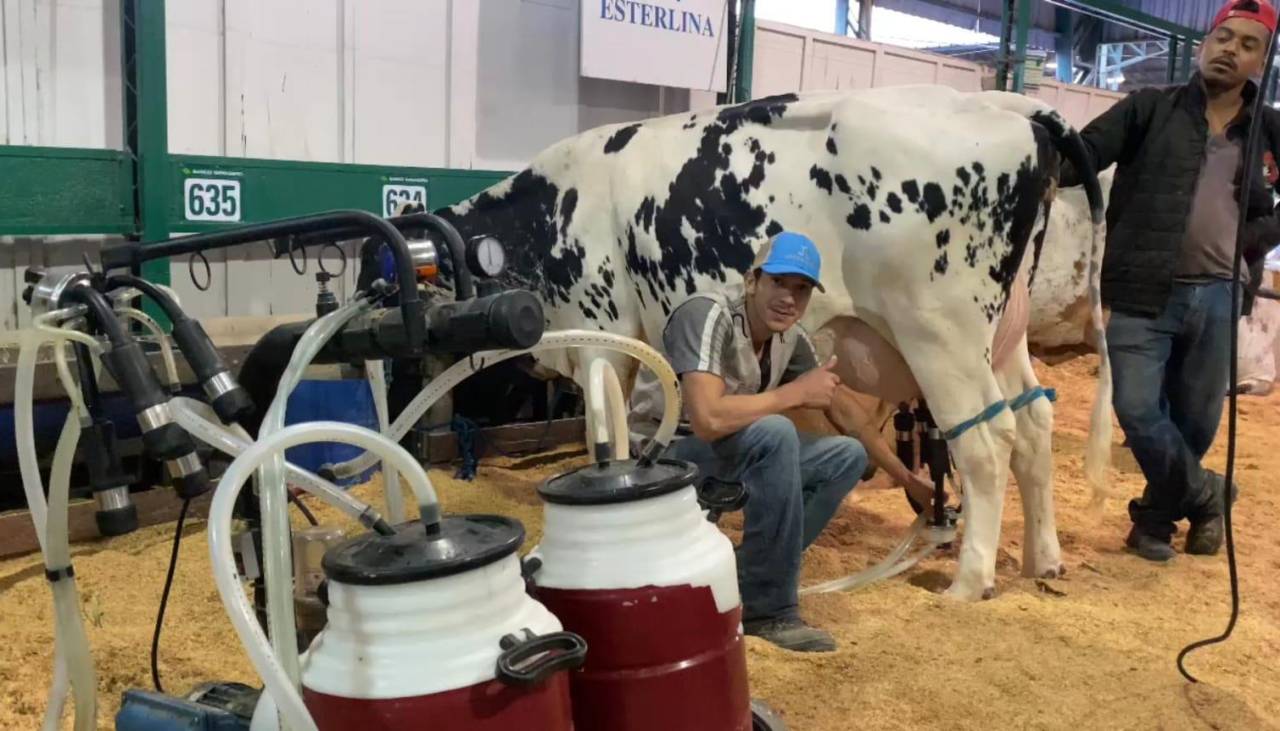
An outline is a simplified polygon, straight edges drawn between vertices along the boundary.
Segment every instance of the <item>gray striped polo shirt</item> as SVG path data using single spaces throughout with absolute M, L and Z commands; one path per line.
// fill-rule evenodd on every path
M 688 299 L 671 313 L 664 328 L 660 349 L 679 377 L 688 372 L 704 372 L 721 377 L 726 382 L 726 395 L 749 395 L 777 388 L 818 365 L 816 351 L 806 331 L 798 323 L 784 332 L 771 336 L 758 359 L 755 354 L 745 310 L 745 294 L 739 284 L 724 293 L 699 293 Z M 632 395 L 632 430 L 640 434 L 651 435 L 662 415 L 663 399 L 660 385 L 649 369 L 641 368 Z M 682 409 L 681 420 L 682 431 L 688 431 L 687 409 Z

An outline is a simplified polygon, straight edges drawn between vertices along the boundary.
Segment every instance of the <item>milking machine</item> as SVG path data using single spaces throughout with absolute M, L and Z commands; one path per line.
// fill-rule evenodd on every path
M 732 546 L 707 515 L 741 505 L 741 495 L 709 507 L 696 491 L 693 465 L 658 458 L 674 433 L 679 409 L 678 379 L 660 354 L 638 341 L 592 330 L 544 333 L 541 306 L 531 292 L 501 289 L 489 278 L 498 242 L 482 238 L 468 247 L 448 224 L 426 213 L 387 219 L 342 211 L 103 251 L 104 270 L 57 278 L 37 272 L 29 296 L 42 312 L 20 338 L 18 433 L 30 436 L 33 371 L 39 344 L 52 339 L 61 380 L 74 406 L 55 455 L 47 510 L 32 443 L 19 445 L 25 485 L 55 594 L 58 622 L 53 685 L 45 728 L 56 727 L 68 689 L 74 694 L 77 730 L 96 725 L 96 689 L 66 542 L 66 493 L 72 457 L 84 422 L 93 484 L 106 493 L 121 481 L 109 422 L 96 413 L 98 363 L 106 368 L 132 403 L 149 456 L 164 461 L 176 493 L 188 502 L 211 487 L 195 442 L 199 441 L 234 457 L 216 486 L 209 521 L 209 543 L 218 592 L 265 688 L 206 682 L 183 697 L 128 690 L 116 719 L 117 729 L 419 729 L 424 723 L 458 729 L 782 729 L 780 721 L 749 696 Z M 501 515 L 444 515 L 425 471 L 397 442 L 431 405 L 471 373 L 507 359 L 563 347 L 614 351 L 637 358 L 661 375 L 668 409 L 657 435 L 632 458 L 627 450 L 620 384 L 607 363 L 592 370 L 607 404 L 592 417 L 601 445 L 595 464 L 547 481 L 539 490 L 547 511 L 543 539 L 526 561 L 518 559 L 524 526 Z M 378 265 L 378 275 L 348 303 L 318 307 L 316 320 L 277 327 L 260 340 L 236 380 L 198 322 L 186 315 L 171 292 L 111 268 L 270 238 L 277 253 L 366 234 L 362 259 Z M 380 433 L 348 424 L 315 422 L 283 427 L 284 405 L 309 364 L 420 357 L 426 353 L 465 356 L 435 379 Z M 123 319 L 141 319 L 112 305 L 139 295 L 152 299 L 174 323 L 174 341 L 195 371 L 205 402 L 165 390 Z M 418 502 L 418 519 L 390 521 L 325 478 L 356 474 L 378 462 L 404 476 Z M 345 539 L 326 526 L 293 533 L 284 512 L 288 485 L 329 502 L 369 531 Z M 344 442 L 366 452 L 317 476 L 283 460 L 284 449 L 312 442 Z M 256 507 L 262 546 L 238 557 L 232 520 Z M 453 270 L 454 299 L 422 298 L 421 282 L 444 268 Z M 264 589 L 250 602 L 240 567 L 251 557 L 261 563 Z M 257 502 L 243 500 L 243 486 L 256 476 Z M 69 340 L 78 347 L 74 376 L 65 354 Z
M 879 581 L 899 575 L 940 549 L 946 549 L 955 540 L 960 513 L 958 509 L 947 505 L 946 483 L 955 485 L 947 443 L 924 400 L 920 398 L 914 410 L 904 401 L 893 416 L 896 455 L 909 471 L 915 472 L 922 465 L 927 468 L 934 486 L 932 506 L 922 506 L 908 494 L 907 499 L 917 515 L 906 536 L 878 563 L 860 572 L 801 589 L 800 594 L 824 593 L 862 588 Z M 912 552 L 918 541 L 921 546 Z

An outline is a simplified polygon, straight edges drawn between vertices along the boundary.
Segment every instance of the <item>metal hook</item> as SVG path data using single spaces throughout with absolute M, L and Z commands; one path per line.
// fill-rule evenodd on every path
M 321 253 L 318 259 L 318 266 L 321 271 L 336 279 L 342 277 L 347 270 L 348 260 L 345 250 L 336 242 L 327 242 L 321 249 Z M 323 254 L 330 246 L 338 252 L 341 266 L 338 272 L 329 272 L 325 266 Z
M 289 238 L 288 256 L 291 266 L 296 274 L 303 275 L 307 272 L 308 258 L 305 247 L 296 247 L 293 238 Z M 302 264 L 300 269 L 295 256 L 295 252 L 302 251 Z
M 209 261 L 203 252 L 197 251 L 190 256 L 188 261 L 189 275 L 193 285 L 199 291 L 207 291 L 211 286 L 212 278 L 211 267 Z M 203 263 L 206 271 L 206 278 L 203 287 L 199 282 L 196 275 L 195 262 L 198 258 Z

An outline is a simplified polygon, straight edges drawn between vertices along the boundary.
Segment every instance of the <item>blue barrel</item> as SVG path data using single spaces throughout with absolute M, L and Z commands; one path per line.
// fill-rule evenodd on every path
M 367 380 L 302 380 L 292 392 L 286 407 L 286 425 L 317 421 L 336 421 L 349 423 L 379 431 L 377 416 L 370 387 Z M 318 442 L 286 449 L 286 460 L 315 473 L 325 464 L 336 464 L 360 456 L 364 450 L 350 445 Z M 337 482 L 343 486 L 348 486 L 366 481 L 380 469 L 376 465 L 362 474 Z

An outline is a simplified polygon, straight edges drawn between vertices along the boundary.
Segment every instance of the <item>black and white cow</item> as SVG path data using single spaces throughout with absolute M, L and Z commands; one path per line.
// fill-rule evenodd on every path
M 803 323 L 817 336 L 839 332 L 856 318 L 900 352 L 942 428 L 949 430 L 1037 386 L 1023 335 L 1002 368 L 992 366 L 993 334 L 1018 276 L 1034 279 L 1061 153 L 1085 170 L 1079 138 L 1051 108 L 1023 96 L 993 92 L 964 94 L 945 87 L 896 87 L 853 92 L 776 96 L 739 105 L 590 130 L 549 147 L 523 171 L 442 213 L 466 235 L 493 234 L 509 247 L 507 283 L 535 290 L 544 302 L 548 329 L 595 327 L 658 344 L 666 316 L 690 294 L 739 282 L 757 247 L 776 231 L 793 230 L 807 233 L 822 248 L 825 294 L 815 292 Z M 1022 491 L 1027 528 L 1023 567 L 1032 576 L 1056 575 L 1062 569 L 1052 504 L 1051 406 L 1040 398 L 1014 413 L 1006 409 L 951 440 L 950 447 L 964 481 L 965 535 L 952 595 L 968 600 L 991 595 L 1004 494 L 1010 463 Z M 566 376 L 584 378 L 586 357 L 609 357 L 626 382 L 635 365 L 613 355 L 562 353 L 549 353 L 540 363 Z M 1101 394 L 1093 439 L 1109 443 L 1109 394 Z M 1101 218 L 1101 196 L 1090 178 L 1095 221 Z M 858 374 L 845 370 L 841 379 L 855 383 Z

